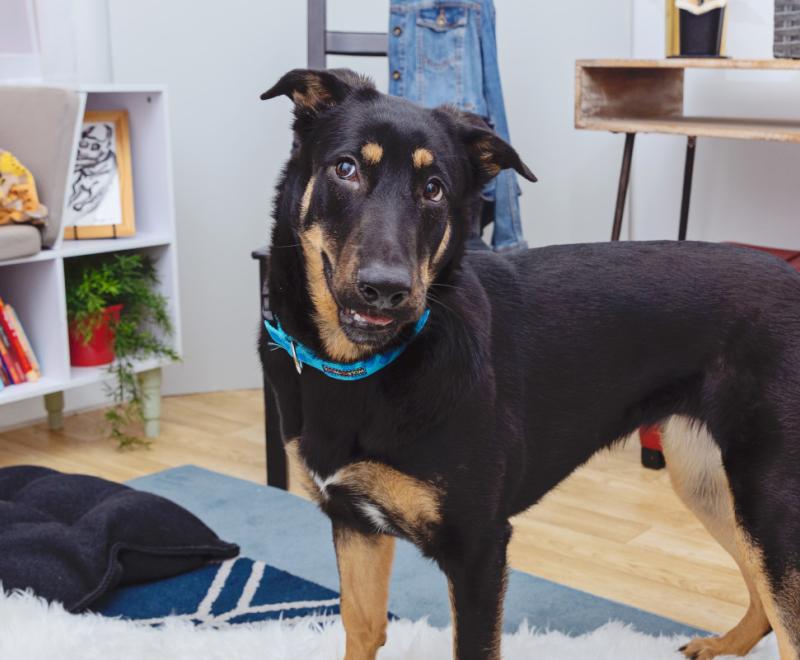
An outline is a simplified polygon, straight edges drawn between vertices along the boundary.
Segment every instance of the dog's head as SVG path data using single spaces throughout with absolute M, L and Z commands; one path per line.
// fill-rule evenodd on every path
M 440 272 L 460 253 L 480 189 L 504 168 L 512 168 L 531 181 L 536 179 L 509 145 L 495 135 L 481 118 L 449 107 L 429 109 L 377 92 L 371 82 L 348 70 L 293 70 L 260 97 L 267 100 L 284 94 L 295 102 L 295 142 L 287 176 L 299 178 L 300 182 L 287 181 L 287 190 L 296 190 L 290 215 L 294 233 L 303 249 L 307 284 L 314 308 L 313 313 L 325 350 L 333 359 L 351 361 L 382 349 L 422 315 L 430 289 Z

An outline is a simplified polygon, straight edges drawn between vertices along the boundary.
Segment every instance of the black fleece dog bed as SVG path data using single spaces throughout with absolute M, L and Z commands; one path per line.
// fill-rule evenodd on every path
M 114 587 L 168 577 L 199 567 L 210 560 L 231 558 L 239 554 L 238 546 L 223 541 L 194 515 L 167 499 L 95 477 L 67 474 L 41 467 L 16 466 L 0 469 L 0 581 L 4 590 L 31 589 L 39 596 L 62 603 L 71 612 L 81 611 Z

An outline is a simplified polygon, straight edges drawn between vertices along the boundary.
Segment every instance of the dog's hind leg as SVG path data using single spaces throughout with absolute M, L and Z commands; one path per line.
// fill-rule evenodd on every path
M 797 512 L 800 499 L 800 473 L 797 468 L 797 455 L 796 439 L 800 437 L 800 432 L 787 432 L 786 428 L 797 416 L 782 414 L 771 421 L 760 438 L 761 442 L 743 455 L 737 454 L 726 461 L 737 513 L 736 541 L 741 555 L 747 565 L 762 601 L 766 614 L 777 637 L 781 660 L 800 660 L 800 537 L 800 517 Z
M 345 660 L 374 660 L 379 649 L 386 641 L 389 582 L 395 542 L 394 538 L 386 535 L 366 535 L 344 527 L 334 527 L 334 540 L 340 579 L 341 603 L 341 615 L 346 634 L 346 647 Z
M 683 417 L 673 417 L 665 425 L 663 435 L 663 447 L 668 470 L 675 491 L 711 534 L 734 559 L 739 567 L 750 594 L 750 604 L 742 620 L 722 637 L 696 638 L 681 649 L 686 656 L 695 660 L 709 660 L 719 655 L 746 655 L 770 629 L 770 623 L 764 608 L 753 569 L 739 542 L 732 495 L 718 446 L 703 425 Z
M 737 543 L 755 583 L 767 616 L 777 638 L 781 660 L 800 660 L 800 571 L 793 567 L 786 569 L 780 578 L 776 579 L 768 574 L 764 551 L 745 530 L 740 527 L 737 530 Z

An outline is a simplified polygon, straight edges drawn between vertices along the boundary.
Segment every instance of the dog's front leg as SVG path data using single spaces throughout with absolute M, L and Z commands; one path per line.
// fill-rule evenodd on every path
M 455 660 L 500 660 L 503 610 L 503 600 L 505 593 L 507 570 L 506 550 L 510 535 L 510 526 L 505 526 L 486 534 L 477 544 L 470 543 L 469 550 L 455 558 L 450 557 L 443 562 L 443 567 L 448 577 L 453 621 L 454 655 Z
M 341 605 L 341 614 L 346 633 L 346 647 L 345 660 L 374 660 L 378 650 L 386 641 L 389 580 L 394 553 L 394 538 L 386 535 L 365 535 L 347 528 L 334 526 L 334 540 L 340 579 Z

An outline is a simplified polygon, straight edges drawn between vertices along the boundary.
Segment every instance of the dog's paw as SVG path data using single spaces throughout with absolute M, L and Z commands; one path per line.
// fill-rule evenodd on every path
M 727 647 L 723 638 L 717 637 L 706 637 L 702 638 L 696 638 L 678 649 L 690 660 L 711 660 L 716 657 L 722 655 L 739 655 L 735 651 Z

